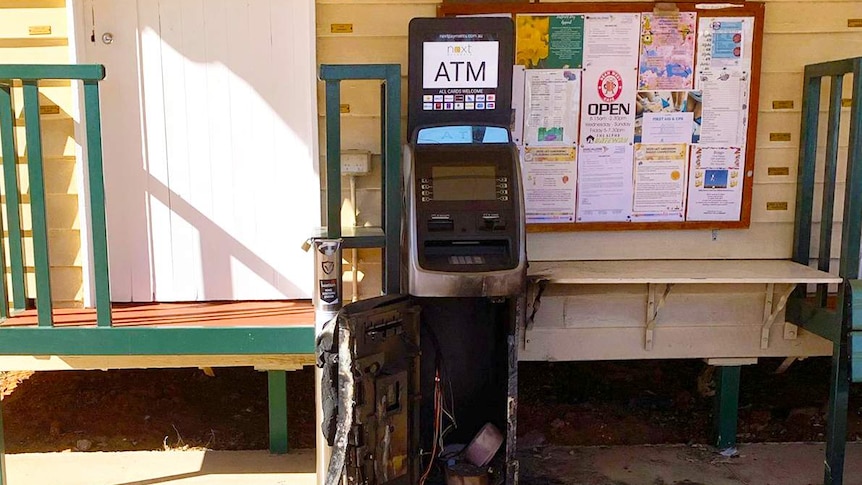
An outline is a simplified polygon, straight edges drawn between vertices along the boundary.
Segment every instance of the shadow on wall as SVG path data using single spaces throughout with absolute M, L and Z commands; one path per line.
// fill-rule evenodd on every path
M 201 256 L 202 260 L 210 263 L 205 270 L 221 276 L 217 279 L 203 278 L 203 289 L 205 294 L 219 294 L 231 290 L 232 273 L 231 260 L 235 259 L 262 279 L 278 281 L 280 291 L 287 293 L 297 293 L 302 290 L 290 281 L 289 277 L 279 272 L 256 253 L 221 228 L 212 220 L 155 178 L 150 177 L 150 186 L 162 190 L 152 190 L 151 195 L 165 205 L 170 205 L 171 211 L 197 229 L 199 233 Z M 166 193 L 169 197 L 159 196 Z
M 202 2 L 170 2 L 163 0 L 138 0 L 135 13 L 111 2 L 94 1 L 95 33 L 112 30 L 115 41 L 109 45 L 87 41 L 87 61 L 105 64 L 108 78 L 102 83 L 103 136 L 113 301 L 308 298 L 311 292 L 310 256 L 301 252 L 300 245 L 319 224 L 319 186 L 316 153 L 316 87 L 313 77 L 314 1 L 284 3 L 273 0 Z

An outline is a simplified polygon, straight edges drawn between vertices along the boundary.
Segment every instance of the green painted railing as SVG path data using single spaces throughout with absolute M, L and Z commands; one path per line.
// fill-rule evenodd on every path
M 401 72 L 399 64 L 337 65 L 325 65 L 320 65 L 320 79 L 325 82 L 326 136 L 327 216 L 326 238 L 343 238 L 345 248 L 379 247 L 384 249 L 383 290 L 386 295 L 400 292 L 400 248 L 402 204 L 401 193 L 401 119 L 400 115 L 401 97 Z M 359 230 L 350 235 L 342 233 L 341 218 L 341 169 L 339 161 L 341 156 L 340 83 L 347 80 L 381 80 L 381 141 L 383 170 L 381 184 L 384 193 L 382 202 L 383 234 L 364 235 Z
M 828 285 L 819 285 L 813 302 L 807 298 L 805 285 L 800 285 L 788 303 L 786 319 L 833 342 L 833 351 L 826 439 L 827 443 L 824 478 L 825 485 L 843 484 L 850 380 L 862 381 L 862 352 L 852 350 L 862 344 L 862 329 L 862 320 L 852 318 L 862 305 L 862 287 L 859 280 L 860 246 L 862 239 L 862 57 L 815 64 L 806 66 L 804 76 L 793 259 L 797 262 L 808 265 L 810 260 L 821 96 L 821 89 L 824 78 L 829 78 L 831 86 L 827 119 L 825 157 L 817 259 L 818 269 L 829 272 L 832 258 L 833 215 L 837 182 L 840 126 L 845 76 L 852 73 L 852 96 L 849 121 L 850 127 L 843 206 L 843 214 L 838 272 L 844 281 L 839 290 L 835 310 L 828 307 Z
M 9 232 L 12 311 L 8 307 L 9 295 L 5 275 L 0 280 L 0 317 L 6 318 L 12 313 L 25 309 L 27 298 L 26 294 L 21 217 L 21 196 L 18 185 L 17 154 L 12 93 L 12 86 L 17 80 L 23 87 L 23 106 L 32 226 L 33 252 L 36 282 L 36 306 L 39 327 L 52 327 L 53 323 L 45 189 L 39 99 L 39 83 L 43 80 L 69 80 L 82 82 L 84 95 L 84 121 L 86 129 L 87 165 L 90 226 L 90 239 L 92 244 L 97 325 L 103 327 L 111 327 L 111 315 L 101 135 L 99 96 L 99 82 L 106 76 L 102 65 L 0 65 L 0 142 L 2 146 L 3 178 L 5 182 L 6 216 Z M 5 272 L 4 249 L 0 239 L 0 267 Z

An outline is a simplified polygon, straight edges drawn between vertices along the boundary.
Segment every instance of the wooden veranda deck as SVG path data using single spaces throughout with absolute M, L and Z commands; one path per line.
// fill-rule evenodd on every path
M 10 317 L 0 325 L 0 370 L 40 370 L 191 367 L 249 366 L 269 370 L 291 370 L 313 363 L 314 308 L 309 300 L 289 301 L 259 301 L 117 304 L 112 305 L 112 327 L 98 327 L 95 309 L 58 309 L 53 311 L 53 327 L 38 327 L 37 310 L 28 310 Z
M 242 301 L 163 303 L 113 303 L 112 308 L 112 323 L 114 328 L 143 326 L 152 327 L 217 327 L 308 326 L 314 323 L 314 308 L 309 300 L 291 300 L 289 301 Z M 82 309 L 58 309 L 53 312 L 55 327 L 96 327 L 96 309 Z M 0 324 L 0 328 L 7 327 L 37 326 L 37 313 L 35 308 L 13 316 Z

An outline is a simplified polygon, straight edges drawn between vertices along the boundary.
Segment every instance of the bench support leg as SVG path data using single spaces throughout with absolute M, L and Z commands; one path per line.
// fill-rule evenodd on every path
M 268 381 L 269 425 L 269 444 L 270 453 L 275 454 L 284 454 L 288 452 L 287 400 L 286 370 L 278 370 L 276 371 L 267 371 Z
M 736 437 L 738 414 L 738 402 L 741 366 L 718 366 L 715 373 L 716 389 L 714 420 L 714 445 L 722 451 L 736 446 Z

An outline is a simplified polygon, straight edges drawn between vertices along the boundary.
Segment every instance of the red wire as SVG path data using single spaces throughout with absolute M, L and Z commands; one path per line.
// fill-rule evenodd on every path
M 435 374 L 434 403 L 434 433 L 431 457 L 428 465 L 418 484 L 423 485 L 427 479 L 433 466 L 437 453 L 437 449 L 442 418 L 442 394 L 440 388 L 440 375 L 439 368 L 437 368 Z

